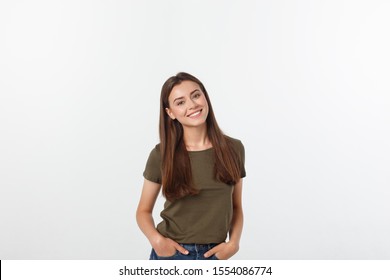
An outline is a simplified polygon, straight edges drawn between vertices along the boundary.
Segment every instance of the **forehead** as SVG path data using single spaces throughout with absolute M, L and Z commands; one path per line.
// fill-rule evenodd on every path
M 191 94 L 194 90 L 201 90 L 199 85 L 196 83 L 192 81 L 183 81 L 178 85 L 174 86 L 170 94 L 169 99 L 172 100 L 179 97 L 184 97 Z

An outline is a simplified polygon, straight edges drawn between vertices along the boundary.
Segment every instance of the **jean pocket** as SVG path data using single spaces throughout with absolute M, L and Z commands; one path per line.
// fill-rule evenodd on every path
M 161 256 L 157 255 L 157 252 L 156 255 L 157 259 L 160 260 L 171 260 L 175 259 L 176 255 L 177 257 L 178 252 L 176 249 L 176 252 L 171 256 Z

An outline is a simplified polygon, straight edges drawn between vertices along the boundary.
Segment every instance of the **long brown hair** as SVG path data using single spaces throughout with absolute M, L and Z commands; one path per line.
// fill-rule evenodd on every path
M 160 137 L 160 149 L 162 161 L 162 175 L 163 195 L 170 201 L 181 198 L 188 195 L 194 195 L 199 193 L 198 189 L 194 186 L 192 176 L 190 158 L 183 139 L 183 128 L 179 121 L 171 119 L 166 112 L 165 108 L 170 108 L 168 99 L 173 87 L 184 81 L 191 81 L 197 83 L 204 94 L 208 104 L 209 112 L 206 120 L 207 128 L 207 134 L 214 149 L 215 160 L 214 171 L 214 175 L 216 179 L 227 184 L 233 185 L 239 181 L 240 177 L 240 165 L 238 161 L 238 157 L 229 138 L 222 132 L 217 123 L 208 94 L 203 84 L 195 77 L 185 72 L 181 72 L 176 75 L 169 78 L 162 86 L 160 104 L 160 123 L 159 127 Z

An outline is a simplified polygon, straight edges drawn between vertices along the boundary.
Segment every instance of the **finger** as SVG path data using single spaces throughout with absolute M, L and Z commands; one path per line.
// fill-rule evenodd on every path
M 204 254 L 204 257 L 207 258 L 211 257 L 212 255 L 216 254 L 217 250 L 216 251 L 215 247 L 211 249 Z
M 179 244 L 177 243 L 176 242 L 175 248 L 181 253 L 185 255 L 186 255 L 190 252 L 187 250 Z
M 178 243 L 175 241 L 169 238 L 166 238 L 175 249 L 181 253 L 187 255 L 189 252 L 183 247 Z

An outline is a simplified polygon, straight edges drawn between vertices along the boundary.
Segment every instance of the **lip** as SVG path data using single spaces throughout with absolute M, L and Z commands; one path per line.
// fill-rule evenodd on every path
M 198 110 L 186 116 L 192 118 L 196 118 L 201 115 L 203 109 L 199 109 L 201 110 Z M 196 114 L 195 116 L 193 115 Z

